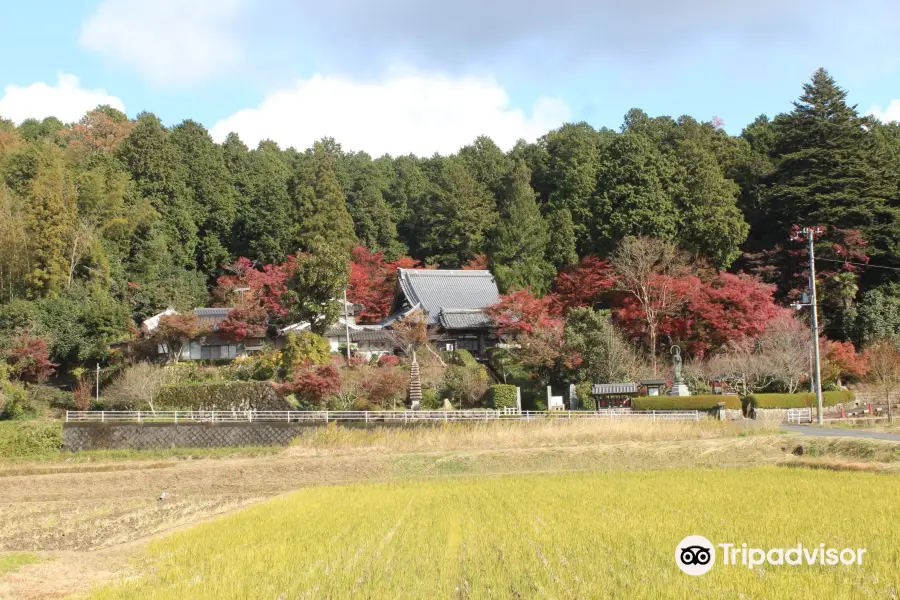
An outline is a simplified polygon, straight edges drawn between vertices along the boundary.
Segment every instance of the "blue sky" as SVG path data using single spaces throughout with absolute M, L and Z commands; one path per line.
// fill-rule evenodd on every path
M 483 132 L 507 148 L 520 136 L 530 140 L 567 120 L 586 120 L 596 126 L 618 127 L 626 110 L 637 106 L 652 115 L 691 115 L 704 121 L 718 115 L 733 134 L 759 114 L 787 111 L 814 69 L 825 65 L 863 112 L 873 111 L 884 119 L 900 119 L 900 3 L 884 0 L 860 0 L 855 3 L 806 0 L 681 0 L 630 0 L 626 3 L 607 0 L 378 0 L 119 0 L 7 2 L 0 30 L 0 115 L 16 120 L 53 114 L 72 121 L 99 100 L 121 106 L 131 116 L 148 109 L 171 125 L 190 117 L 207 125 L 217 140 L 233 129 L 252 146 L 265 137 L 300 148 L 325 135 L 335 136 L 346 148 L 380 154 L 451 152 Z

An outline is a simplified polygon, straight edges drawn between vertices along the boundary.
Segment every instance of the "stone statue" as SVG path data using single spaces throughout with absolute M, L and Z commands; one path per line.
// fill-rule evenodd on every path
M 682 383 L 682 361 L 680 347 L 677 345 L 673 345 L 670 350 L 670 352 L 673 358 L 674 372 L 674 381 L 675 385 Z

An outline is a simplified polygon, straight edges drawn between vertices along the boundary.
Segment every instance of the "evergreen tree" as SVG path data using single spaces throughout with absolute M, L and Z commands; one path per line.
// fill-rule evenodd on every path
M 487 189 L 472 177 L 462 162 L 457 158 L 437 158 L 429 162 L 430 187 L 425 204 L 417 207 L 416 222 L 416 234 L 420 242 L 418 258 L 445 268 L 458 268 L 479 254 L 485 253 L 489 235 L 493 230 L 497 220 L 494 201 Z
M 664 188 L 662 175 L 668 176 L 671 166 L 652 141 L 640 133 L 626 133 L 616 137 L 603 151 L 602 162 L 597 181 L 597 189 L 593 201 L 591 232 L 593 243 L 592 253 L 607 255 L 626 236 L 648 236 L 670 239 L 674 237 L 678 223 L 678 214 L 672 201 Z
M 405 252 L 404 246 L 399 242 L 394 214 L 384 197 L 384 192 L 387 184 L 373 164 L 369 164 L 358 174 L 348 197 L 348 209 L 353 220 L 356 235 L 360 242 L 371 250 L 384 252 L 390 260 L 396 259 Z
M 530 185 L 531 174 L 523 161 L 519 161 L 508 179 L 504 203 L 509 213 L 498 226 L 491 256 L 492 265 L 501 291 L 516 289 L 529 289 L 537 295 L 544 295 L 554 274 L 552 266 L 547 262 L 546 257 L 549 235 L 547 224 L 542 217 L 536 201 L 536 196 Z
M 875 140 L 870 119 L 859 116 L 855 107 L 846 103 L 847 94 L 823 68 L 813 74 L 811 82 L 804 85 L 804 91 L 791 113 L 778 116 L 774 123 L 775 134 L 771 152 L 776 165 L 766 199 L 769 215 L 784 239 L 794 224 L 807 225 L 828 224 L 844 229 L 861 229 L 871 245 L 873 255 L 892 261 L 900 249 L 900 220 L 894 202 L 897 196 L 897 176 L 876 151 Z
M 235 191 L 232 186 L 222 147 L 216 145 L 202 125 L 189 119 L 174 128 L 171 137 L 173 143 L 179 150 L 186 163 L 186 185 L 191 190 L 196 210 L 195 218 L 198 226 L 198 246 L 197 265 L 208 274 L 216 274 L 228 257 L 228 244 L 237 209 Z
M 238 253 L 261 263 L 280 263 L 296 250 L 292 243 L 296 225 L 291 213 L 291 199 L 288 192 L 288 182 L 291 172 L 275 142 L 266 141 L 260 143 L 257 149 L 250 153 L 250 165 L 249 182 L 245 184 L 250 200 L 242 205 L 236 226 L 238 245 L 243 251 Z
M 353 222 L 348 210 L 344 193 L 334 169 L 334 158 L 330 152 L 317 152 L 312 158 L 312 163 L 315 170 L 315 177 L 313 185 L 292 184 L 297 203 L 298 229 L 295 244 L 298 248 L 306 251 L 313 247 L 313 240 L 319 240 L 349 256 L 350 251 L 357 241 L 354 231 Z M 303 167 L 297 170 L 302 171 Z
M 500 205 L 506 198 L 506 189 L 508 176 L 514 166 L 510 160 L 489 136 L 479 136 L 473 143 L 460 149 L 458 156 L 464 163 L 474 178 L 486 188 L 497 201 L 500 212 L 505 212 Z
M 190 191 L 186 184 L 187 174 L 186 162 L 178 147 L 172 143 L 169 131 L 164 127 L 156 116 L 149 113 L 141 113 L 133 130 L 120 146 L 117 155 L 135 183 L 140 196 L 147 199 L 162 218 L 171 244 L 172 255 L 179 264 L 186 267 L 194 267 L 198 243 L 196 215 L 197 211 Z
M 725 178 L 721 168 L 712 154 L 695 141 L 687 140 L 676 145 L 678 168 L 677 183 L 674 187 L 673 199 L 681 214 L 678 239 L 681 246 L 692 251 L 694 255 L 707 258 L 714 267 L 722 269 L 729 267 L 740 254 L 742 245 L 746 239 L 749 227 L 737 205 L 738 186 L 732 181 Z
M 576 124 L 568 124 L 547 134 L 541 141 L 547 152 L 547 161 L 546 168 L 540 177 L 542 185 L 549 189 L 547 201 L 553 208 L 567 208 L 572 215 L 578 253 L 587 254 L 593 245 L 590 232 L 592 217 L 591 200 L 596 188 L 598 173 L 602 162 L 601 151 L 608 141 L 608 134 L 599 132 L 584 122 Z
M 566 208 L 559 208 L 551 211 L 548 217 L 549 237 L 547 248 L 547 260 L 554 266 L 557 271 L 561 271 L 578 263 L 579 257 L 576 250 L 574 228 L 571 213 Z

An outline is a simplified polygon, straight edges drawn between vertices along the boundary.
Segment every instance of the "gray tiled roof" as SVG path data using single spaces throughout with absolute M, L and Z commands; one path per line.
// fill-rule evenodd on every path
M 411 306 L 420 304 L 427 314 L 429 324 L 438 323 L 442 306 L 455 310 L 462 309 L 483 309 L 499 302 L 500 296 L 494 277 L 488 270 L 440 270 L 418 269 L 399 269 L 399 283 L 401 291 Z
M 392 339 L 390 332 L 383 330 L 359 330 L 350 332 L 351 342 L 390 342 Z
M 491 319 L 481 309 L 470 309 L 442 308 L 439 314 L 438 320 L 441 326 L 445 329 L 480 329 L 490 327 L 492 323 Z
M 212 328 L 213 330 L 217 329 L 220 323 L 226 319 L 232 308 L 195 308 L 193 312 L 197 317 L 200 325 Z
M 620 383 L 616 384 L 593 384 L 591 390 L 591 395 L 604 395 L 627 394 L 636 394 L 638 390 L 637 384 L 633 383 Z

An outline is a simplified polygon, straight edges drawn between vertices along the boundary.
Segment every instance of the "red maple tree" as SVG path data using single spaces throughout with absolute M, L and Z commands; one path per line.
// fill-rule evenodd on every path
M 701 356 L 743 339 L 758 337 L 770 321 L 786 310 L 774 303 L 775 286 L 763 283 L 754 277 L 742 274 L 720 273 L 703 277 L 689 275 L 666 280 L 671 299 L 660 322 L 659 334 L 668 338 L 670 343 L 678 343 L 688 355 Z M 617 324 L 631 337 L 646 337 L 644 314 L 633 297 L 622 297 L 613 311 Z M 662 284 L 657 278 L 651 281 L 651 285 Z
M 224 338 L 230 341 L 241 342 L 248 338 L 260 338 L 266 335 L 268 327 L 268 314 L 263 306 L 255 305 L 239 306 L 230 311 L 226 318 L 219 324 L 217 332 Z
M 525 333 L 532 333 L 536 327 L 546 327 L 562 322 L 557 306 L 552 296 L 536 297 L 530 290 L 521 289 L 502 296 L 499 303 L 487 308 L 485 312 L 491 317 L 501 334 L 515 335 Z
M 53 373 L 58 365 L 51 362 L 47 343 L 44 338 L 30 335 L 25 333 L 12 339 L 9 349 L 4 352 L 6 362 L 10 368 L 10 375 L 22 381 L 33 383 L 44 383 Z
M 216 304 L 241 307 L 256 305 L 263 307 L 269 315 L 279 317 L 287 314 L 287 308 L 281 303 L 287 289 L 288 278 L 293 269 L 294 258 L 290 257 L 281 265 L 267 264 L 258 270 L 248 258 L 242 257 L 224 267 L 229 274 L 220 276 L 212 295 Z
M 465 264 L 461 266 L 461 270 L 489 270 L 489 260 L 486 254 L 477 254 Z
M 616 280 L 616 276 L 609 262 L 596 256 L 587 256 L 577 264 L 559 273 L 554 281 L 552 298 L 557 307 L 558 312 L 563 313 L 574 307 L 593 307 L 603 299 L 613 287 Z
M 294 394 L 305 408 L 319 408 L 327 397 L 336 393 L 340 390 L 340 375 L 337 369 L 332 364 L 311 368 L 300 368 L 293 373 L 291 380 L 277 386 L 277 390 L 283 395 Z
M 350 270 L 350 287 L 348 291 L 348 300 L 363 307 L 357 315 L 357 320 L 361 323 L 375 323 L 388 316 L 395 292 L 398 269 L 412 269 L 420 266 L 420 262 L 406 256 L 393 261 L 386 261 L 382 252 L 373 253 L 363 246 L 358 246 L 352 251 Z

